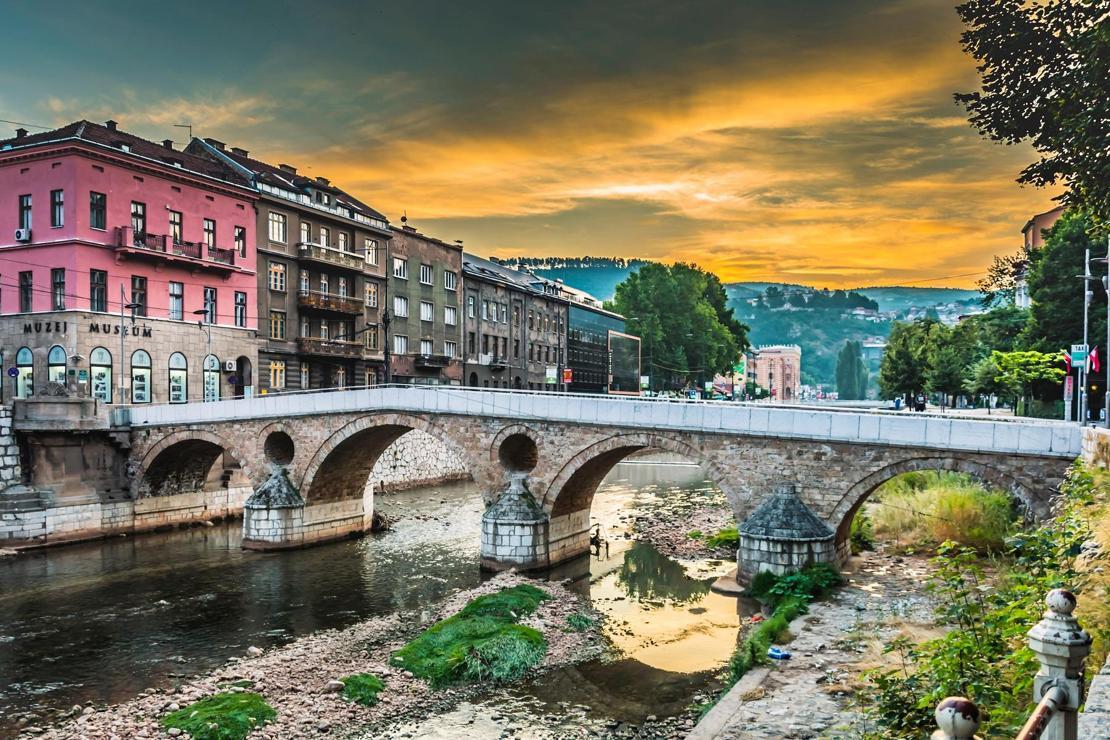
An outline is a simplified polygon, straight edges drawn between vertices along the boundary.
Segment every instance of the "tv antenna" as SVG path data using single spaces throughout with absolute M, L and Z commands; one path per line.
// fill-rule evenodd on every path
M 191 124 L 174 124 L 173 127 L 185 128 L 189 131 L 187 131 L 190 142 L 193 137 Z

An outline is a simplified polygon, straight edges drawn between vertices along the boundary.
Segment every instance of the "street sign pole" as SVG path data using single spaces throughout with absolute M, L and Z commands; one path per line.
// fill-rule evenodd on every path
M 1089 353 L 1088 331 L 1089 307 L 1093 294 L 1090 288 L 1089 282 L 1092 278 L 1090 270 L 1090 249 L 1086 248 L 1085 253 L 1083 284 L 1084 294 L 1083 346 Z M 1086 424 L 1087 416 L 1087 358 L 1085 357 L 1079 368 L 1079 381 L 1080 379 L 1078 402 L 1079 410 L 1078 421 L 1081 426 Z

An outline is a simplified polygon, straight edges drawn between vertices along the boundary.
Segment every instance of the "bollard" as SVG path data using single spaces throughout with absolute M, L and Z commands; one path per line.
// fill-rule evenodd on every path
M 938 704 L 934 716 L 939 729 L 932 734 L 931 740 L 979 740 L 975 734 L 980 724 L 980 715 L 978 707 L 969 699 L 962 697 L 947 697 Z
M 1038 736 L 1045 740 L 1078 740 L 1078 710 L 1084 700 L 1084 673 L 1085 661 L 1090 652 L 1092 638 L 1078 623 L 1072 613 L 1076 606 L 1076 598 L 1069 590 L 1055 589 L 1047 595 L 1045 601 L 1048 608 L 1041 621 L 1028 632 L 1028 643 L 1041 665 L 1034 680 L 1034 699 L 1040 704 L 1051 698 L 1054 710 Z

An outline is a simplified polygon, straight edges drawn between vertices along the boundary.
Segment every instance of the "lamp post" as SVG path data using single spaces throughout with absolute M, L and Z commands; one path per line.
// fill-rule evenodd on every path
M 130 303 L 126 302 L 126 297 L 123 283 L 121 281 L 120 286 L 121 297 L 120 306 L 120 350 L 119 365 L 118 402 L 121 404 L 125 403 L 125 396 L 126 390 L 124 376 L 125 338 L 125 329 L 124 312 L 126 308 L 131 311 L 131 315 L 132 323 L 134 323 L 134 311 L 142 305 L 134 302 Z
M 1086 424 L 1087 397 L 1087 368 L 1089 360 L 1089 308 L 1093 295 L 1088 282 L 1094 279 L 1090 270 L 1090 251 L 1088 247 L 1085 251 L 1084 266 L 1084 275 L 1076 276 L 1083 279 L 1084 298 L 1083 307 L 1084 314 L 1083 325 L 1083 345 L 1087 352 L 1087 356 L 1077 370 L 1079 383 L 1078 412 L 1078 423 L 1082 426 Z

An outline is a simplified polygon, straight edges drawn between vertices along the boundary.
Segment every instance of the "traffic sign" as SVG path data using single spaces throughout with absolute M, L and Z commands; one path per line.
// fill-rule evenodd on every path
M 1080 352 L 1081 353 L 1086 353 L 1088 350 L 1088 345 L 1084 344 L 1072 344 L 1071 347 L 1071 352 L 1074 353 Z
M 1070 375 L 1065 377 L 1064 390 L 1064 399 L 1065 403 L 1069 403 L 1073 400 L 1074 390 L 1074 376 Z
M 7 371 L 7 376 L 14 378 L 18 376 L 19 372 L 16 367 L 10 367 Z

